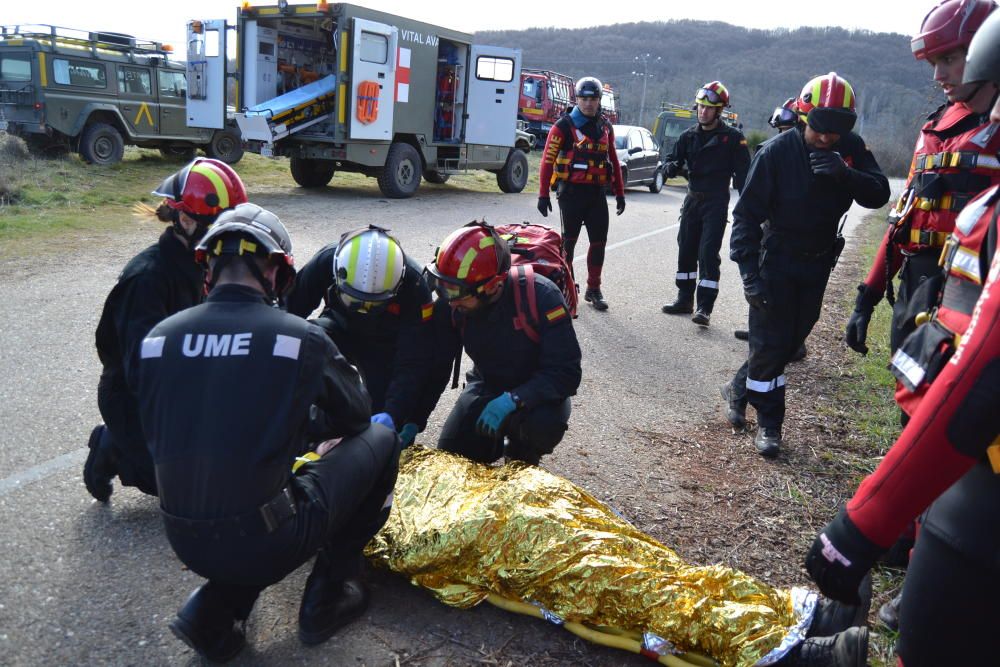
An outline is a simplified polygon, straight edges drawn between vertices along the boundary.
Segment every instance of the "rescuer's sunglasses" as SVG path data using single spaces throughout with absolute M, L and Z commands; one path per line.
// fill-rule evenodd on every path
M 696 101 L 701 101 L 706 100 L 710 103 L 715 105 L 722 104 L 722 98 L 713 90 L 702 88 L 696 93 Z

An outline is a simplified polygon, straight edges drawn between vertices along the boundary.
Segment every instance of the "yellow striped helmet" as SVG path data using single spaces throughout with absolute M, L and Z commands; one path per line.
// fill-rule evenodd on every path
M 219 214 L 249 200 L 242 180 L 230 166 L 220 161 L 207 158 L 198 158 L 164 180 L 151 194 L 165 197 L 165 203 L 171 208 L 186 214 L 199 222 L 207 224 L 215 221 Z
M 347 306 L 357 308 L 364 304 L 374 304 L 387 302 L 395 296 L 404 278 L 406 259 L 399 242 L 384 229 L 373 225 L 348 232 L 342 236 L 333 259 L 333 271 L 337 290 L 341 299 Z

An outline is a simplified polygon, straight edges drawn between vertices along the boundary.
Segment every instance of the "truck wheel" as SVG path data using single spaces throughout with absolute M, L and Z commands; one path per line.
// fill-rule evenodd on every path
M 503 167 L 497 174 L 497 182 L 500 189 L 506 193 L 518 193 L 522 191 L 527 184 L 529 168 L 526 156 L 521 150 L 514 149 L 509 154 Z
M 115 127 L 105 123 L 93 123 L 85 128 L 80 138 L 79 151 L 80 155 L 87 163 L 105 166 L 115 164 L 122 160 L 124 149 L 124 142 L 122 136 Z
M 409 144 L 397 141 L 390 146 L 385 163 L 378 176 L 378 182 L 380 189 L 384 195 L 390 198 L 406 198 L 412 196 L 418 188 L 421 181 L 422 162 L 419 154 L 415 148 Z
M 437 184 L 444 184 L 449 180 L 450 174 L 444 174 L 436 170 L 427 169 L 423 173 L 423 179 L 430 183 Z
M 189 162 L 193 160 L 197 151 L 193 146 L 177 145 L 169 145 L 159 148 L 160 152 L 163 157 L 168 160 L 183 162 Z
M 240 161 L 244 154 L 241 136 L 238 131 L 231 129 L 223 129 L 215 132 L 210 142 L 204 149 L 207 156 L 211 158 L 220 160 L 228 164 L 234 164 Z
M 326 160 L 310 158 L 291 157 L 290 162 L 291 175 L 298 185 L 305 188 L 320 188 L 326 186 L 332 178 L 335 172 L 335 163 L 330 160 Z
M 662 169 L 657 169 L 654 175 L 653 181 L 649 186 L 649 191 L 654 194 L 659 193 L 662 189 L 664 182 L 664 177 Z

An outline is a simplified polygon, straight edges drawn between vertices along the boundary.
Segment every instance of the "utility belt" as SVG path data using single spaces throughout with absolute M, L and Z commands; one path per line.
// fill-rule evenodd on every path
M 687 196 L 697 201 L 727 197 L 729 197 L 729 189 L 723 189 L 711 191 L 697 191 L 688 189 Z
M 281 490 L 275 497 L 253 510 L 236 516 L 217 519 L 188 519 L 174 516 L 161 509 L 166 525 L 172 532 L 196 539 L 223 539 L 266 535 L 274 532 L 286 521 L 297 513 L 296 501 L 290 484 Z

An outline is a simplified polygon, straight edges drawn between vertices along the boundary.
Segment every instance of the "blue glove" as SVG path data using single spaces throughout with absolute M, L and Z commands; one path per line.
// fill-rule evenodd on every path
M 476 423 L 477 432 L 482 435 L 496 437 L 501 427 L 510 414 L 515 411 L 517 407 L 509 392 L 505 392 L 489 402 L 483 410 Z
M 387 411 L 373 415 L 371 418 L 371 423 L 376 424 L 380 424 L 394 431 L 396 431 L 394 421 Z
M 403 449 L 414 443 L 416 435 L 417 435 L 419 430 L 417 425 L 413 423 L 406 423 L 399 432 L 399 436 Z

